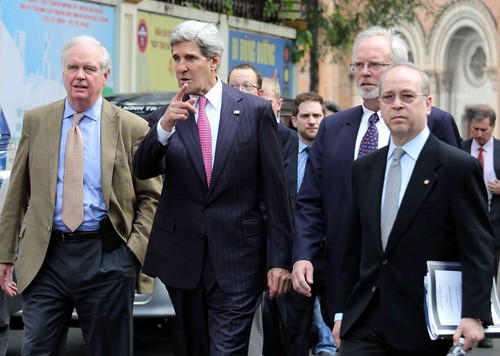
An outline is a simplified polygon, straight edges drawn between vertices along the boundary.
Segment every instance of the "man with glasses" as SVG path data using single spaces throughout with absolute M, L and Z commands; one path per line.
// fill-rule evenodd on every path
M 379 27 L 372 27 L 358 34 L 353 46 L 352 67 L 357 87 L 363 100 L 363 104 L 326 117 L 322 122 L 314 144 L 311 149 L 305 175 L 297 202 L 295 221 L 295 235 L 292 259 L 294 266 L 292 277 L 295 290 L 306 295 L 311 295 L 311 285 L 313 281 L 313 268 L 312 263 L 322 239 L 326 235 L 328 263 L 327 271 L 328 303 L 323 307 L 325 323 L 333 324 L 334 300 L 347 231 L 351 199 L 351 168 L 355 159 L 388 144 L 390 135 L 388 127 L 381 119 L 378 97 L 380 92 L 379 85 L 380 76 L 389 65 L 406 62 L 408 57 L 408 49 L 406 43 L 391 30 Z M 459 148 L 460 139 L 456 125 L 450 114 L 433 107 L 427 122 L 431 132 L 440 139 Z
M 380 107 L 383 119 L 391 133 L 389 145 L 354 162 L 352 171 L 353 189 L 351 216 L 338 285 L 333 334 L 343 356 L 372 355 L 444 355 L 451 345 L 452 340 L 431 340 L 426 327 L 423 282 L 429 260 L 462 262 L 462 304 L 461 319 L 453 336 L 453 341 L 456 345 L 461 337 L 465 338 L 464 349 L 469 348 L 484 337 L 483 325 L 492 325 L 490 298 L 494 261 L 493 234 L 487 211 L 487 200 L 480 162 L 468 154 L 437 139 L 427 127 L 427 117 L 431 110 L 432 99 L 429 95 L 429 79 L 425 73 L 412 64 L 398 64 L 384 72 L 380 79 Z

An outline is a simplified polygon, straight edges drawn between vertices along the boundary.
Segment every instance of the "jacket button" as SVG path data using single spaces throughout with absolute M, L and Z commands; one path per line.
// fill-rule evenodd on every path
M 386 266 L 388 264 L 388 260 L 384 259 L 385 260 L 382 260 L 381 264 L 383 265 L 381 266 Z
M 199 234 L 199 239 L 202 240 L 205 238 L 206 234 L 201 234 L 200 236 Z
M 374 293 L 375 292 L 376 292 L 377 287 L 375 286 L 373 286 L 371 291 Z

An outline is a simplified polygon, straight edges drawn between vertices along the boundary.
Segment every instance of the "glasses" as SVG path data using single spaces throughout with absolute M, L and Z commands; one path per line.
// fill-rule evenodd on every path
M 249 83 L 246 83 L 242 84 L 228 84 L 232 87 L 239 90 L 247 92 L 251 92 L 254 89 L 259 89 L 259 87 Z
M 380 71 L 381 70 L 386 66 L 388 66 L 392 64 L 369 62 L 371 63 L 365 63 L 357 62 L 350 64 L 350 66 L 352 71 L 357 72 L 362 71 L 367 65 L 368 70 L 374 72 Z
M 380 100 L 386 104 L 392 104 L 395 100 L 396 96 L 398 96 L 400 100 L 401 101 L 408 104 L 412 103 L 416 100 L 417 96 L 422 96 L 426 97 L 429 95 L 425 94 L 424 94 L 402 93 L 404 94 L 402 94 L 397 95 L 393 94 L 384 94 L 380 96 Z

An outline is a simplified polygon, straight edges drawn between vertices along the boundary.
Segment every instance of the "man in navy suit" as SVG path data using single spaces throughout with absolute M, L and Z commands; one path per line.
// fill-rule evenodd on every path
M 271 298 L 286 292 L 289 286 L 292 229 L 290 209 L 284 180 L 283 163 L 274 115 L 270 103 L 255 96 L 247 94 L 222 83 L 215 72 L 220 63 L 224 46 L 222 39 L 215 25 L 196 21 L 185 21 L 172 31 L 170 43 L 174 67 L 180 90 L 160 119 L 140 145 L 134 160 L 135 173 L 140 179 L 165 174 L 164 185 L 150 237 L 143 270 L 146 274 L 159 277 L 167 287 L 176 312 L 181 347 L 186 355 L 246 355 L 253 316 L 266 286 L 266 275 Z
M 488 209 L 493 228 L 495 240 L 495 252 L 496 256 L 495 271 L 497 274 L 500 257 L 500 181 L 496 178 L 500 176 L 500 141 L 495 139 L 492 135 L 495 126 L 496 118 L 495 111 L 490 107 L 486 105 L 480 105 L 469 110 L 468 114 L 472 138 L 462 143 L 462 149 L 480 160 L 483 166 L 483 178 L 487 188 L 488 198 Z M 493 343 L 491 338 L 486 338 L 478 343 L 478 347 L 485 348 L 493 348 Z
M 363 100 L 363 104 L 326 117 L 322 122 L 314 144 L 311 149 L 303 182 L 297 202 L 295 220 L 295 236 L 292 257 L 293 268 L 292 279 L 296 290 L 306 295 L 311 296 L 310 285 L 314 282 L 312 262 L 322 240 L 326 235 L 328 268 L 327 285 L 328 304 L 323 306 L 325 323 L 333 324 L 334 299 L 344 247 L 351 202 L 351 169 L 354 161 L 358 156 L 368 152 L 367 147 L 374 149 L 386 146 L 389 142 L 390 132 L 381 118 L 378 99 L 379 93 L 379 79 L 385 68 L 390 65 L 407 61 L 408 51 L 406 43 L 391 30 L 373 26 L 358 35 L 353 45 L 352 68 L 357 86 Z M 460 139 L 456 125 L 450 114 L 433 107 L 429 116 L 428 125 L 431 131 L 440 139 L 456 147 L 460 147 Z M 374 137 L 375 130 L 378 141 L 369 145 L 363 144 L 366 137 Z M 372 120 L 374 127 L 369 127 Z
M 431 340 L 427 331 L 424 307 L 424 277 L 427 271 L 427 261 L 452 261 L 461 263 L 462 275 L 461 317 L 453 337 L 455 345 L 463 336 L 465 350 L 484 337 L 484 326 L 492 324 L 490 296 L 494 267 L 494 251 L 493 234 L 487 211 L 487 198 L 480 163 L 468 154 L 437 139 L 427 127 L 427 116 L 431 110 L 430 84 L 427 75 L 412 64 L 397 64 L 385 71 L 380 80 L 380 102 L 382 117 L 392 133 L 389 145 L 355 161 L 353 167 L 353 193 L 350 223 L 338 286 L 333 334 L 342 356 L 377 355 L 443 355 L 452 344 L 451 340 Z

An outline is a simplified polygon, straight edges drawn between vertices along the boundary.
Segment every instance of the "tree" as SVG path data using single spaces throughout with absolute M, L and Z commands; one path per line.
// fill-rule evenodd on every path
M 324 1 L 318 0 L 301 0 L 301 12 L 306 24 L 306 29 L 297 29 L 297 36 L 294 51 L 294 61 L 298 62 L 305 54 L 309 52 L 310 90 L 318 92 L 318 74 L 320 58 L 328 52 L 333 53 L 336 60 L 342 60 L 351 49 L 352 43 L 357 33 L 368 27 L 375 25 L 386 27 L 392 27 L 398 23 L 405 22 L 413 22 L 416 18 L 416 11 L 420 10 L 429 13 L 438 7 L 430 0 L 332 0 L 332 11 L 328 11 Z

